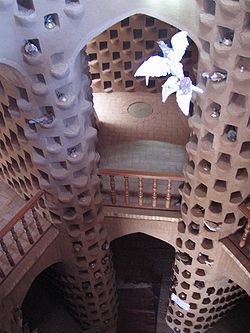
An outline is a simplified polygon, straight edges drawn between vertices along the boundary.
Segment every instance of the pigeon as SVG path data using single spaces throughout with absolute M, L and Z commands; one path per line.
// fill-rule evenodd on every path
M 155 56 L 151 56 L 148 60 L 144 61 L 140 67 L 137 70 L 134 75 L 136 77 L 141 76 L 145 76 L 146 81 L 146 85 L 148 85 L 149 77 L 155 77 L 168 76 L 166 75 L 171 74 L 181 79 L 184 75 L 183 70 L 183 66 L 180 62 L 185 52 L 187 47 L 189 44 L 187 38 L 188 33 L 186 31 L 182 31 L 177 33 L 173 36 L 171 40 L 172 48 L 168 47 L 163 41 L 159 41 L 158 44 L 161 49 L 163 53 L 163 57 L 157 55 Z
M 220 229 L 219 224 L 205 219 L 203 219 L 203 222 L 208 229 L 213 232 L 215 232 L 219 230 Z
M 192 259 L 187 253 L 183 253 L 179 251 L 177 252 L 176 253 L 176 259 L 181 261 L 185 264 L 190 265 L 192 261 Z
M 52 15 L 48 15 L 45 17 L 45 21 L 44 23 L 46 28 L 49 29 L 53 29 L 56 25 L 55 23 Z
M 36 45 L 35 45 L 29 41 L 26 41 L 24 47 L 24 49 L 25 53 L 32 56 L 32 55 L 36 55 L 39 51 Z
M 208 256 L 201 253 L 199 253 L 198 256 L 197 260 L 202 264 L 207 264 L 205 265 L 211 266 L 214 262 L 213 260 L 209 259 L 209 257 Z
M 210 79 L 212 82 L 216 82 L 218 83 L 224 80 L 226 80 L 227 76 L 227 75 L 228 74 L 224 73 L 217 71 L 216 71 L 211 74 L 211 75 L 207 72 L 202 73 L 202 77 L 206 79 Z
M 189 113 L 190 106 L 190 102 L 192 97 L 192 92 L 194 91 L 199 93 L 203 93 L 202 89 L 193 85 L 191 79 L 188 77 L 184 77 L 180 79 L 179 78 L 175 76 L 170 76 L 162 86 L 162 102 L 166 102 L 167 99 L 171 94 L 176 92 L 176 97 L 177 103 L 182 112 L 187 116 Z
M 54 119 L 52 114 L 48 114 L 44 116 L 39 118 L 34 119 L 30 119 L 28 122 L 30 125 L 38 123 L 37 124 L 47 125 L 52 123 Z

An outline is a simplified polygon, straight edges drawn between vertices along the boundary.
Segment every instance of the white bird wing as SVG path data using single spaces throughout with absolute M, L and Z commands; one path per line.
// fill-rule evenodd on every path
M 167 98 L 173 93 L 177 92 L 179 88 L 179 81 L 177 77 L 173 76 L 172 76 L 168 78 L 162 86 L 162 102 L 166 102 Z
M 189 44 L 187 37 L 188 33 L 186 31 L 182 31 L 177 33 L 172 37 L 171 41 L 172 47 L 178 62 L 181 61 L 182 58 Z
M 136 77 L 141 76 L 145 76 L 146 78 L 146 83 L 148 86 L 149 77 L 157 77 L 166 76 L 171 73 L 168 59 L 158 56 L 152 56 L 147 60 L 143 62 L 141 66 L 137 69 L 134 75 Z
M 168 45 L 163 41 L 157 41 L 157 43 L 159 46 L 162 52 L 164 57 L 167 57 L 169 53 L 171 50 L 170 46 L 169 48 Z
M 180 62 L 174 61 L 170 61 L 170 66 L 171 74 L 175 76 L 180 79 L 182 79 L 184 76 L 183 66 Z
M 184 115 L 188 116 L 190 108 L 190 103 L 192 95 L 192 89 L 191 92 L 187 94 L 183 94 L 181 90 L 178 90 L 176 94 L 176 97 L 177 103 L 179 107 L 184 114 Z

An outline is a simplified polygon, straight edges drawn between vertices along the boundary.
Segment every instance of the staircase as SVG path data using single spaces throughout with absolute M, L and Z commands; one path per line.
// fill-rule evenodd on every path
M 51 223 L 39 207 L 39 201 L 42 201 L 43 193 L 42 191 L 38 191 L 30 200 L 26 202 L 23 199 L 23 205 L 11 218 L 7 223 L 5 216 L 1 217 L 0 242 L 0 298 L 7 296 L 19 283 L 25 274 L 32 269 L 32 267 L 38 263 L 40 257 L 45 253 L 47 249 L 58 237 L 58 231 Z M 5 210 L 8 214 L 9 217 L 13 211 L 7 210 L 10 205 L 8 201 L 8 205 Z M 12 195 L 12 202 L 15 203 L 16 197 L 14 193 L 8 193 Z M 3 207 L 0 208 L 4 211 Z

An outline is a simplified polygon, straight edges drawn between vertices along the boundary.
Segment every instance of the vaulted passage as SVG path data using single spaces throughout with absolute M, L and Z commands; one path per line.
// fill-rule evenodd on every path
M 39 333 L 51 333 L 55 332 L 60 333 L 67 333 L 71 332 L 78 333 L 82 333 L 83 331 L 78 323 L 71 316 L 69 312 L 64 305 L 63 297 L 65 293 L 59 293 L 59 287 L 63 288 L 65 292 L 66 280 L 63 284 L 63 278 L 60 274 L 62 267 L 60 264 L 56 264 L 43 271 L 33 282 L 22 304 L 23 327 L 31 330 L 27 332 L 37 333 L 36 328 Z
M 117 333 L 153 333 L 164 320 L 167 308 L 166 297 L 169 293 L 169 289 L 173 272 L 172 267 L 174 263 L 175 250 L 172 246 L 162 241 L 147 235 L 140 233 L 125 236 L 115 240 L 111 243 L 114 256 L 114 263 L 116 271 L 119 305 Z M 166 300 L 161 304 L 162 297 Z

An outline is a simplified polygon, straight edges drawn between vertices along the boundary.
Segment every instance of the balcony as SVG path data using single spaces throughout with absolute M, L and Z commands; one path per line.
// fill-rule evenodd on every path
M 180 197 L 178 193 L 178 188 L 184 182 L 184 177 L 180 174 L 171 174 L 167 173 L 139 171 L 107 169 L 100 169 L 99 174 L 102 180 L 102 191 L 104 198 L 104 202 L 105 206 L 111 206 L 133 208 L 180 211 Z

